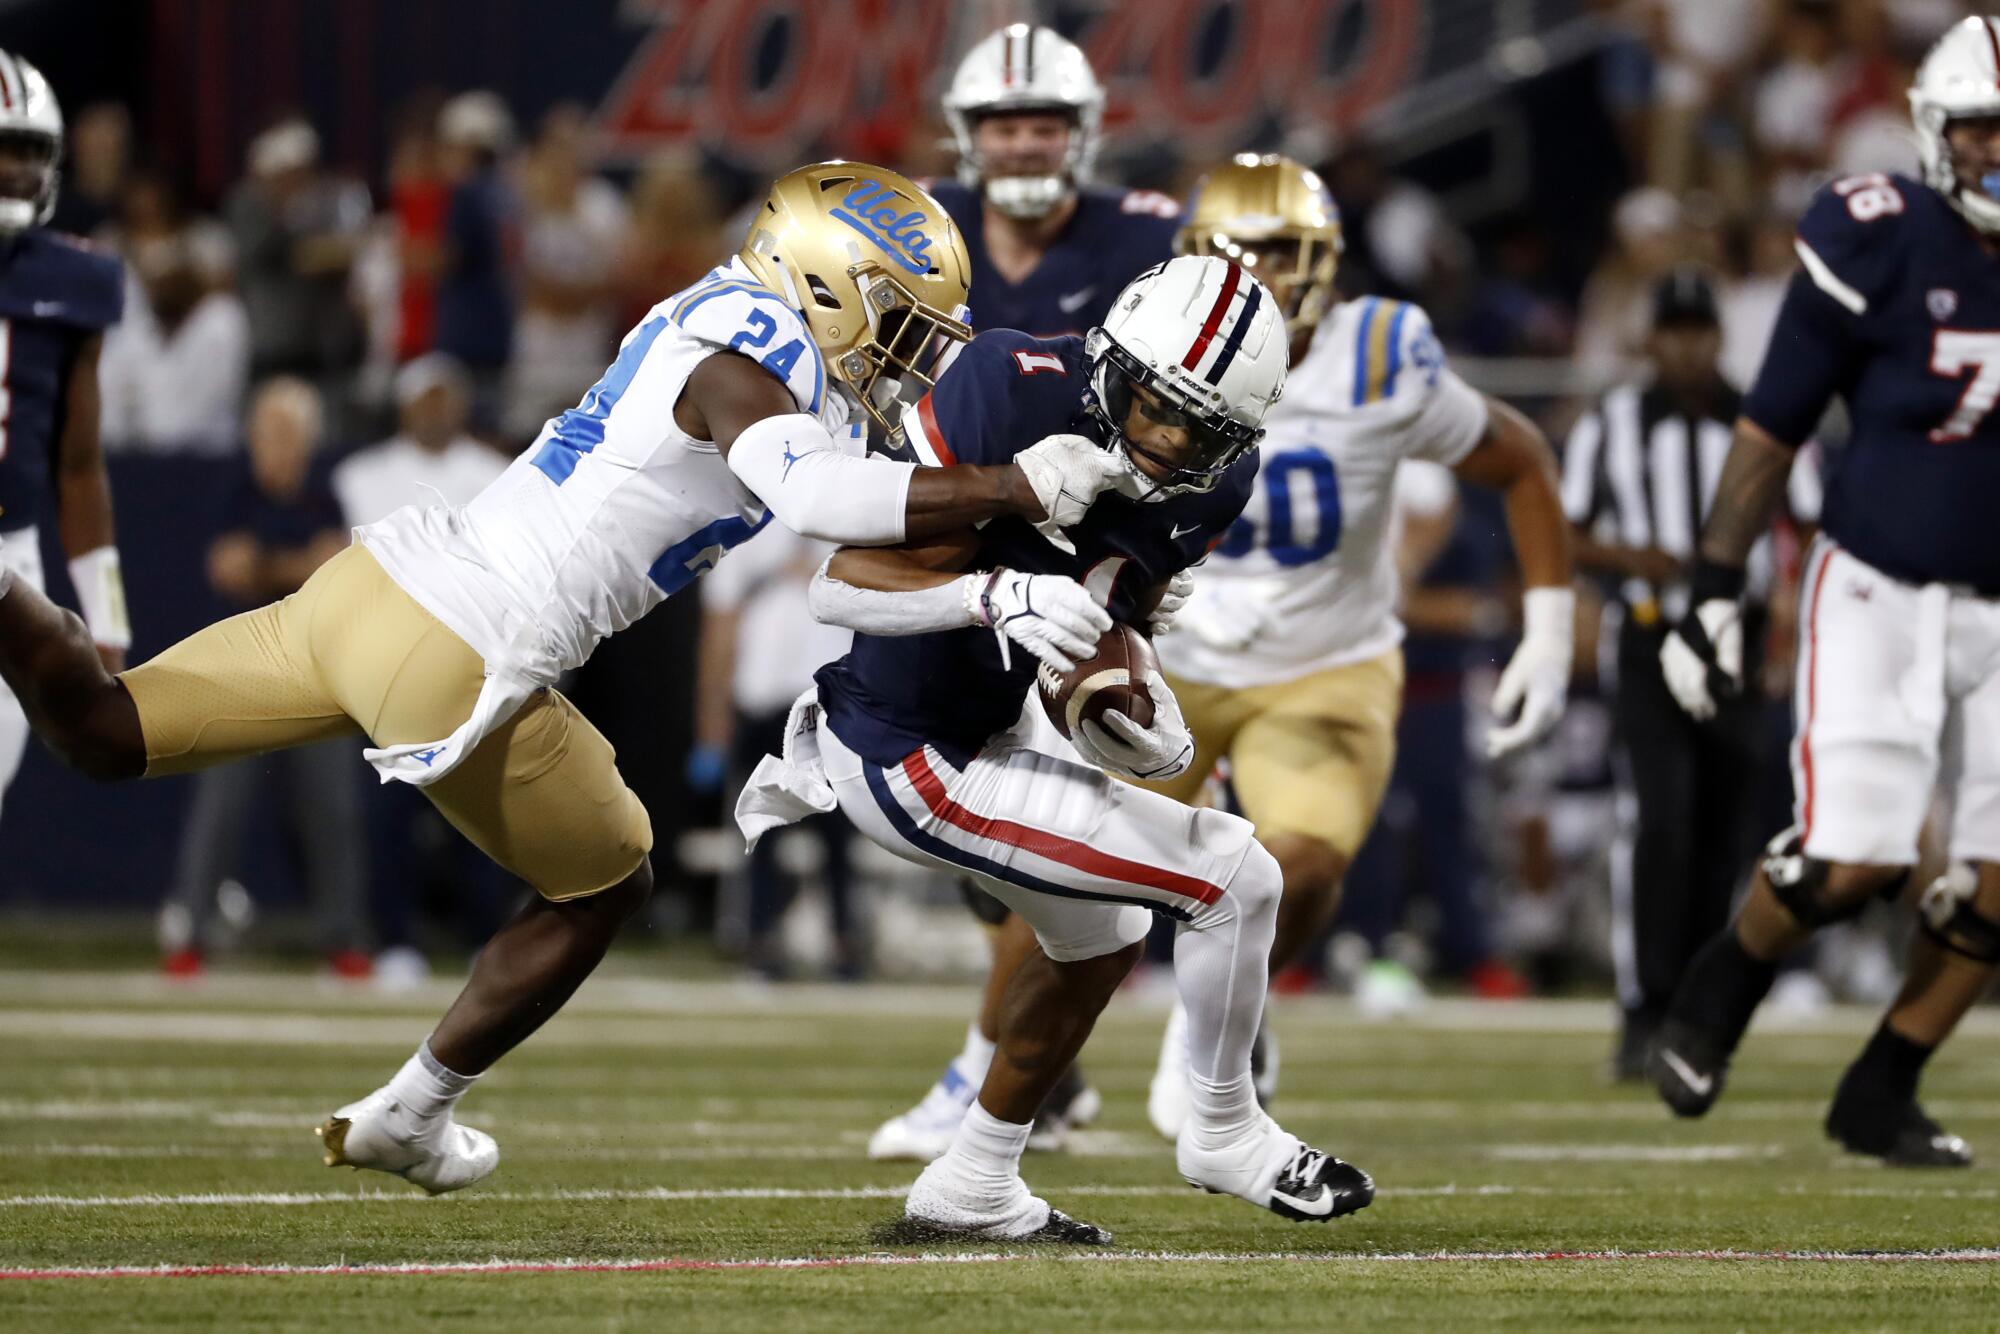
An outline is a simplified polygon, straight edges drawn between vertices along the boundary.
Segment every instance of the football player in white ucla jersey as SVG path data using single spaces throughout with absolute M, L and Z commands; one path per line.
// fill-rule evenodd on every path
M 1189 603 L 1158 649 L 1197 742 L 1197 764 L 1162 790 L 1184 801 L 1197 799 L 1209 773 L 1226 758 L 1237 800 L 1284 872 L 1284 889 L 1271 956 L 1272 974 L 1297 960 L 1334 915 L 1344 874 L 1372 825 L 1390 778 L 1403 679 L 1393 516 L 1396 473 L 1404 458 L 1442 463 L 1463 479 L 1501 489 L 1524 585 L 1522 642 L 1499 679 L 1486 751 L 1495 758 L 1532 743 L 1554 727 L 1564 706 L 1572 655 L 1573 594 L 1570 542 L 1552 449 L 1523 415 L 1468 386 L 1448 368 L 1425 313 L 1414 305 L 1369 297 L 1335 303 L 1334 283 L 1341 238 L 1339 211 L 1316 174 L 1286 157 L 1243 155 L 1200 181 L 1177 243 L 1184 252 L 1236 257 L 1271 286 L 1286 313 L 1292 366 L 1287 395 L 1266 420 L 1258 484 L 1243 514 L 1201 568 Z M 1157 1130 L 1172 1138 L 1188 1115 L 1184 1019 L 1178 1008 L 1170 1019 L 1147 1106 Z M 1272 1091 L 1277 1065 L 1274 1047 L 1265 1054 L 1261 1082 Z
M 1188 806 L 1118 779 L 1181 773 L 1195 746 L 1158 671 L 1146 677 L 1153 707 L 1146 725 L 1117 712 L 1075 723 L 1066 742 L 1036 700 L 1038 669 L 967 609 L 976 591 L 1019 579 L 1068 576 L 1102 598 L 1101 625 L 1149 626 L 1157 600 L 1237 519 L 1254 485 L 1259 427 L 1286 382 L 1286 330 L 1270 294 L 1236 261 L 1189 255 L 1150 269 L 1118 295 L 1109 318 L 1086 338 L 1035 339 L 1008 329 L 979 334 L 916 407 L 912 441 L 945 461 L 991 464 L 1056 431 L 1093 437 L 1130 472 L 1073 530 L 1074 551 L 1058 551 L 1022 523 L 1001 520 L 953 538 L 835 554 L 812 585 L 814 614 L 858 631 L 852 648 L 795 706 L 782 758 L 766 758 L 737 806 L 748 835 L 814 810 L 841 809 L 866 838 L 916 864 L 967 872 L 1032 928 L 1039 943 L 1014 976 L 1001 1012 L 996 1051 L 949 1147 L 926 1167 L 904 1201 L 907 1219 L 945 1234 L 1103 1244 L 1110 1234 L 1055 1212 L 1024 1185 L 1019 1168 L 1033 1119 L 1139 954 L 1155 913 L 1175 921 L 1174 977 L 1186 1007 L 1190 1111 L 1175 1162 L 1188 1183 L 1303 1222 L 1323 1223 L 1368 1205 L 1374 1194 L 1368 1175 L 1285 1132 L 1257 1103 L 1250 1070 L 1281 886 L 1281 870 L 1240 816 Z
M 600 380 L 469 506 L 403 510 L 369 527 L 289 599 L 213 625 L 118 677 L 105 671 L 87 629 L 21 578 L 0 583 L 0 669 L 44 741 L 88 776 L 109 780 L 173 773 L 327 737 L 366 736 L 382 779 L 414 783 L 476 844 L 541 895 L 482 949 L 467 986 L 427 1041 L 389 1083 L 321 1125 L 327 1162 L 394 1172 L 435 1193 L 473 1184 L 497 1165 L 492 1138 L 453 1122 L 452 1107 L 472 1080 L 558 1010 L 651 891 L 649 817 L 619 776 L 609 744 L 553 686 L 600 643 L 688 584 L 770 519 L 833 542 L 889 543 L 997 517 L 1021 517 L 1059 539 L 1117 471 L 1088 441 L 1047 441 L 1010 466 L 935 470 L 850 453 L 833 438 L 855 405 L 882 421 L 898 395 L 924 389 L 939 355 L 969 333 L 957 317 L 968 287 L 961 237 L 933 199 L 900 175 L 855 163 L 827 163 L 794 171 L 776 182 L 738 257 L 647 313 Z M 1089 624 L 1063 629 L 1048 598 L 1038 632 L 1080 652 L 1094 642 Z
M 1514 718 L 1493 730 L 1488 749 L 1496 756 L 1528 744 L 1552 728 L 1565 702 L 1572 647 L 1571 559 L 1552 452 L 1539 431 L 1518 413 L 1470 388 L 1447 368 L 1426 316 L 1413 305 L 1371 298 L 1332 304 L 1340 233 L 1338 210 L 1316 175 L 1290 159 L 1245 155 L 1209 174 L 1199 186 L 1178 242 L 1186 252 L 1236 258 L 1268 284 L 1285 315 L 1292 371 L 1284 397 L 1266 417 L 1261 469 L 1248 505 L 1197 574 L 1193 593 L 1158 652 L 1199 747 L 1195 765 L 1160 791 L 1194 801 L 1219 760 L 1228 758 L 1239 801 L 1285 875 L 1270 965 L 1273 972 L 1295 960 L 1332 916 L 1343 876 L 1373 822 L 1390 776 L 1403 679 L 1392 529 L 1393 484 L 1400 459 L 1433 459 L 1473 481 L 1502 488 L 1526 588 L 1522 644 L 1502 676 L 1494 707 Z M 924 1101 L 876 1131 L 870 1150 L 877 1157 L 931 1157 L 945 1149 L 993 1050 L 971 1035 Z M 1185 1019 L 1178 1007 L 1169 1023 L 1148 1105 L 1152 1121 L 1171 1138 L 1187 1117 Z M 1033 949 L 1032 932 L 1017 919 L 1002 926 L 995 955 L 1002 968 Z M 1259 1062 L 1264 1092 L 1270 1093 L 1277 1061 L 1268 1039 Z M 1002 976 L 989 979 L 988 995 L 1005 993 Z

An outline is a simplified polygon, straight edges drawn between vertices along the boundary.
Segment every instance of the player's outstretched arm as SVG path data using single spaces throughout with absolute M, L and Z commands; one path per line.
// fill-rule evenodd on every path
M 1035 523 L 1065 519 L 1060 510 L 1080 497 L 1083 505 L 1109 485 L 1101 450 L 1060 452 L 1041 477 L 1035 471 L 1041 455 L 1000 466 L 961 466 L 939 469 L 846 453 L 817 419 L 801 412 L 787 387 L 746 357 L 726 352 L 708 357 L 693 373 L 675 415 L 680 426 L 698 439 L 715 440 L 735 473 L 787 527 L 807 537 L 854 546 L 884 545 L 939 536 L 994 518 L 1018 516 Z M 1081 504 L 1065 521 L 1073 524 L 1082 514 Z
M 1485 436 L 1454 469 L 1461 478 L 1503 491 L 1509 527 L 1524 582 L 1522 641 L 1500 678 L 1491 704 L 1499 724 L 1488 736 L 1487 752 L 1496 758 L 1538 740 L 1553 728 L 1564 709 L 1573 656 L 1574 600 L 1570 525 L 1563 509 L 1553 451 L 1539 429 L 1511 406 L 1487 396 L 1488 426 Z
M 63 423 L 57 449 L 58 527 L 83 616 L 108 671 L 121 670 L 131 637 L 114 529 L 110 488 L 99 440 L 100 399 L 98 373 L 102 334 L 83 340 L 70 366 L 65 390 Z
M 1020 644 L 1041 661 L 1063 672 L 1087 657 L 1111 624 L 1110 616 L 1077 581 L 1061 575 L 1031 575 L 1003 568 L 960 573 L 977 555 L 977 536 L 967 530 L 929 542 L 877 548 L 845 548 L 831 556 L 814 578 L 809 594 L 811 610 L 817 620 L 877 636 L 908 636 L 984 625 L 1001 637 L 1003 661 L 1008 641 Z

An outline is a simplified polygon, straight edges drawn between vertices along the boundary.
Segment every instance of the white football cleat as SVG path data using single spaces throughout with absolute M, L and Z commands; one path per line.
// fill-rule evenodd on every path
M 948 1149 L 976 1094 L 981 1080 L 967 1079 L 956 1058 L 916 1106 L 880 1125 L 870 1138 L 867 1156 L 873 1160 L 933 1161 Z
M 415 1115 L 383 1089 L 340 1109 L 314 1131 L 323 1141 L 326 1166 L 377 1170 L 400 1176 L 434 1195 L 462 1189 L 483 1180 L 496 1169 L 499 1159 L 498 1144 L 486 1133 L 455 1123 L 449 1111 L 423 1119 Z
M 932 1161 L 912 1187 L 905 1204 L 905 1220 L 923 1234 L 1020 1242 L 1045 1242 L 1086 1245 L 1107 1245 L 1113 1240 L 1109 1231 L 1067 1216 L 1030 1192 L 1018 1175 L 1001 1182 L 971 1180 L 954 1168 L 954 1160 Z
M 1192 1109 L 1190 1085 L 1186 1011 L 1177 999 L 1171 1010 L 1159 1053 L 1158 1063 L 1150 1084 L 1147 1105 L 1148 1118 L 1158 1133 L 1170 1140 L 1177 1140 L 1190 1118 Z
M 1269 1116 L 1260 1113 L 1239 1139 L 1219 1149 L 1197 1147 L 1195 1129 L 1189 1127 L 1177 1144 L 1177 1166 L 1190 1185 L 1215 1193 L 1233 1195 L 1296 1222 L 1325 1222 L 1366 1207 L 1374 1199 L 1375 1185 L 1366 1172 L 1309 1146 L 1277 1125 Z

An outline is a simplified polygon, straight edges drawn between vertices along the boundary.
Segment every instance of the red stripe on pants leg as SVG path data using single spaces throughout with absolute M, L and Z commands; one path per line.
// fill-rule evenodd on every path
M 928 762 L 925 752 L 920 749 L 904 759 L 901 769 L 933 815 L 970 834 L 1022 850 L 1091 875 L 1158 890 L 1209 905 L 1221 900 L 1224 891 L 1218 886 L 1194 877 L 1113 856 L 1080 842 L 1013 822 L 980 816 L 953 800 Z

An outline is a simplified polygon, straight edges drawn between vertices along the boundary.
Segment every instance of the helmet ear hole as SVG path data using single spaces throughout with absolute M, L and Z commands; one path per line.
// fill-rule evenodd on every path
M 828 285 L 819 275 L 809 273 L 805 275 L 808 288 L 816 304 L 821 307 L 837 310 L 841 308 L 841 302 Z

